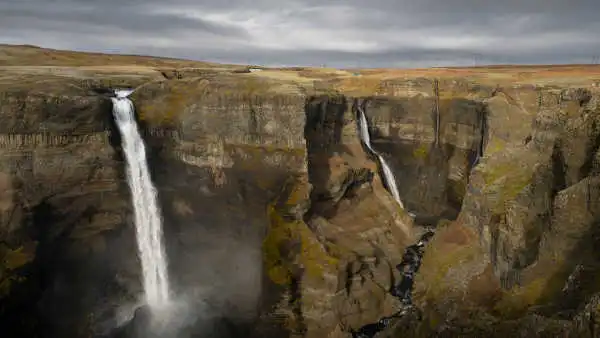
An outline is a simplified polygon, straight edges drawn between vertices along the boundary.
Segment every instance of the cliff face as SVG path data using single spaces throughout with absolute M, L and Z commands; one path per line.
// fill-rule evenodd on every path
M 599 142 L 597 89 L 582 81 L 578 90 L 561 85 L 531 85 L 533 79 L 485 79 L 474 70 L 470 76 L 458 72 L 403 75 L 393 73 L 354 75 L 306 69 L 267 70 L 251 74 L 232 66 L 196 65 L 182 70 L 164 60 L 143 68 L 106 67 L 0 68 L 0 268 L 0 330 L 19 336 L 84 337 L 103 334 L 130 316 L 141 292 L 129 193 L 124 174 L 124 162 L 106 91 L 115 86 L 139 87 L 132 96 L 148 150 L 148 158 L 161 203 L 171 275 L 176 293 L 194 305 L 189 330 L 204 334 L 213 327 L 236 337 L 250 333 L 259 337 L 349 337 L 349 332 L 395 312 L 400 303 L 388 292 L 400 279 L 395 267 L 401 260 L 404 248 L 415 241 L 425 225 L 440 227 L 428 247 L 415 284 L 414 300 L 422 316 L 411 313 L 379 335 L 420 336 L 450 334 L 499 336 L 514 329 L 533 336 L 539 332 L 594 336 L 598 269 L 596 241 Z M 361 143 L 357 130 L 355 105 L 365 107 L 374 149 L 390 164 L 407 210 L 402 210 L 384 187 L 377 162 Z
M 130 197 L 124 181 L 124 165 L 119 136 L 113 125 L 110 99 L 85 91 L 78 96 L 34 90 L 3 95 L 1 120 L 3 128 L 0 142 L 3 152 L 2 241 L 4 261 L 2 279 L 4 323 L 21 315 L 19 308 L 29 312 L 39 305 L 40 317 L 56 336 L 76 336 L 91 330 L 103 331 L 119 306 L 134 302 L 139 292 L 139 272 L 131 221 Z M 239 96 L 219 90 L 218 84 L 187 98 L 190 103 L 169 105 L 177 114 L 171 121 L 153 120 L 152 109 L 173 97 L 168 83 L 157 84 L 158 96 L 154 88 L 140 91 L 136 103 L 139 107 L 140 121 L 149 149 L 149 160 L 162 202 L 171 273 L 178 288 L 187 293 L 202 293 L 217 309 L 210 315 L 252 320 L 261 297 L 261 243 L 267 222 L 266 205 L 277 193 L 289 175 L 306 171 L 303 125 L 303 98 L 296 96 L 260 97 L 256 95 Z M 290 133 L 279 133 L 280 128 L 289 129 Z M 28 298 L 18 295 L 21 288 Z M 161 115 L 169 117 L 169 110 Z
M 387 194 L 375 172 L 377 167 L 364 151 L 357 134 L 351 98 L 327 95 L 307 97 L 294 87 L 282 87 L 275 82 L 222 77 L 211 82 L 199 79 L 146 87 L 134 96 L 141 116 L 150 129 L 164 130 L 165 126 L 173 127 L 178 138 L 167 141 L 159 136 L 151 139 L 158 144 L 170 144 L 163 149 L 161 158 L 166 159 L 164 179 L 172 187 L 174 175 L 182 178 L 181 187 L 160 195 L 167 200 L 185 198 L 185 189 L 189 190 L 188 203 L 202 219 L 216 218 L 180 232 L 188 239 L 190 231 L 204 231 L 211 223 L 220 225 L 214 230 L 223 237 L 208 244 L 221 252 L 225 266 L 223 275 L 209 280 L 217 283 L 229 275 L 231 267 L 241 264 L 240 258 L 248 259 L 250 253 L 257 254 L 258 260 L 245 263 L 229 293 L 220 285 L 217 291 L 225 296 L 224 301 L 240 302 L 240 297 L 263 295 L 253 302 L 264 309 L 257 335 L 269 335 L 274 328 L 282 325 L 280 318 L 288 318 L 281 330 L 317 337 L 343 327 L 358 327 L 374 320 L 384 311 L 390 312 L 395 301 L 386 291 L 394 282 L 393 265 L 398 262 L 403 248 L 413 236 L 412 222 Z M 190 166 L 198 168 L 199 179 L 212 178 L 216 190 L 199 203 L 197 186 L 190 186 Z M 179 249 L 194 262 L 206 256 L 206 265 L 214 265 L 215 259 L 205 246 L 192 245 Z M 248 250 L 237 257 L 221 247 L 237 234 L 242 235 L 235 248 Z M 248 281 L 249 274 L 259 277 L 262 271 L 263 280 Z M 179 174 L 173 170 L 177 165 L 187 168 Z M 183 268 L 173 275 L 185 275 L 189 269 Z M 250 284 L 262 287 L 252 292 L 248 290 Z M 191 277 L 190 284 L 198 284 L 199 279 Z M 175 109 L 172 117 L 166 109 Z M 185 223 L 185 219 L 177 219 L 176 223 Z M 232 292 L 243 290 L 240 296 Z
M 428 247 L 416 284 L 415 294 L 418 305 L 431 320 L 413 327 L 414 334 L 455 334 L 500 336 L 516 331 L 531 335 L 594 337 L 598 334 L 595 322 L 598 267 L 596 225 L 598 221 L 597 212 L 598 120 L 598 94 L 584 89 L 544 91 L 538 98 L 530 136 L 523 141 L 509 137 L 502 141 L 499 151 L 489 151 L 472 173 L 460 215 L 456 222 L 442 228 Z M 489 100 L 490 116 L 500 107 L 507 111 L 510 105 L 509 96 L 502 92 Z
M 304 123 L 304 97 L 295 93 L 281 93 L 273 90 L 266 84 L 261 93 L 245 92 L 246 84 L 225 77 L 211 82 L 200 79 L 181 82 L 171 81 L 148 86 L 133 95 L 142 123 L 149 132 L 146 141 L 156 151 L 151 164 L 155 171 L 155 181 L 158 187 L 165 217 L 166 238 L 170 261 L 170 270 L 179 293 L 206 297 L 212 309 L 209 313 L 199 313 L 200 317 L 222 317 L 238 326 L 255 325 L 261 310 L 272 305 L 271 294 L 278 294 L 264 277 L 262 244 L 269 222 L 267 205 L 278 196 L 288 177 L 307 174 L 306 149 L 303 131 Z
M 133 97 L 149 152 L 149 160 L 165 217 L 165 239 L 176 292 L 208 302 L 213 310 L 196 315 L 205 320 L 225 320 L 237 327 L 254 326 L 262 315 L 257 335 L 279 329 L 317 336 L 344 326 L 359 327 L 392 310 L 394 299 L 387 292 L 394 282 L 393 266 L 413 234 L 412 222 L 387 194 L 376 173 L 377 165 L 365 154 L 357 134 L 351 99 L 341 96 L 319 96 L 308 98 L 296 88 L 260 81 L 224 76 L 211 81 L 200 78 L 149 83 L 138 90 Z M 34 88 L 30 91 L 4 92 L 2 106 L 3 185 L 7 187 L 2 199 L 3 287 L 3 324 L 17 334 L 30 334 L 23 323 L 11 321 L 18 317 L 40 322 L 30 330 L 42 329 L 56 336 L 78 336 L 93 332 L 99 334 L 115 324 L 111 319 L 134 305 L 140 290 L 129 199 L 119 136 L 112 121 L 110 100 L 90 89 L 64 95 L 45 89 Z M 291 319 L 281 328 L 280 315 Z M 341 284 L 346 291 L 338 293 Z
M 121 163 L 114 147 L 118 142 L 110 131 L 110 101 L 97 96 L 52 94 L 40 92 L 3 92 L 0 113 L 1 126 L 0 147 L 2 154 L 2 208 L 0 234 L 3 261 L 1 278 L 2 288 L 2 327 L 26 329 L 46 320 L 54 325 L 77 330 L 85 326 L 87 315 L 82 318 L 80 310 L 89 308 L 91 303 L 103 293 L 121 286 L 114 280 L 106 287 L 107 277 L 124 270 L 129 276 L 137 271 L 135 259 L 114 259 L 118 257 L 135 257 L 135 252 L 130 245 L 123 245 L 132 238 L 133 233 L 125 225 L 130 207 L 126 188 L 122 185 L 123 175 Z M 37 305 L 42 316 L 32 316 L 31 312 Z M 65 320 L 56 320 L 59 315 Z
M 374 145 L 377 150 L 387 155 L 398 177 L 402 177 L 402 183 L 399 187 L 401 194 L 406 202 L 406 207 L 418 216 L 417 220 L 434 225 L 441 218 L 455 218 L 460 210 L 469 174 L 477 159 L 479 147 L 486 142 L 487 110 L 482 102 L 466 98 L 454 97 L 441 100 L 434 96 L 415 95 L 407 97 L 379 97 L 367 101 L 366 108 L 375 132 Z

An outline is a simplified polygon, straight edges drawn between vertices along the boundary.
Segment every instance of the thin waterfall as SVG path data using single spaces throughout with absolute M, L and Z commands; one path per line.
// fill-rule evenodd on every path
M 487 131 L 487 119 L 485 110 L 480 112 L 479 121 L 479 141 L 477 147 L 476 153 L 476 157 L 473 163 L 473 166 L 477 165 L 483 155 L 484 149 L 485 138 Z
M 352 338 L 372 338 L 389 326 L 395 321 L 414 310 L 412 303 L 411 294 L 413 287 L 415 274 L 418 272 L 427 242 L 433 237 L 434 233 L 432 229 L 427 229 L 422 235 L 418 242 L 406 248 L 401 263 L 396 266 L 401 275 L 400 282 L 392 288 L 390 293 L 400 301 L 401 306 L 397 312 L 389 316 L 381 318 L 377 322 L 365 325 L 357 330 L 351 330 Z M 360 132 L 360 137 L 365 145 L 372 153 L 376 155 L 383 169 L 384 180 L 390 192 L 401 207 L 404 208 L 400 198 L 395 179 L 389 167 L 382 156 L 372 148 L 366 115 L 361 107 L 357 105 L 358 117 L 358 121 Z M 439 119 L 435 123 L 439 128 Z M 409 212 L 409 215 L 414 218 L 414 214 Z
M 360 135 L 361 139 L 367 148 L 377 157 L 382 168 L 384 181 L 390 192 L 393 197 L 400 206 L 400 207 L 404 209 L 404 206 L 401 200 L 400 196 L 394 176 L 390 168 L 384 158 L 372 147 L 370 137 L 366 116 L 362 108 L 357 104 L 357 109 L 359 117 L 358 122 L 360 131 Z
M 135 119 L 135 111 L 133 103 L 128 97 L 133 91 L 129 90 L 116 90 L 115 95 L 112 99 L 114 117 L 122 138 L 122 147 L 127 165 L 127 179 L 133 201 L 137 244 L 139 257 L 141 262 L 143 277 L 143 285 L 147 304 L 152 309 L 162 308 L 170 302 L 170 294 L 167 270 L 167 262 L 163 242 L 161 211 L 158 206 L 156 189 L 152 183 L 146 158 L 146 150 Z
M 480 117 L 480 140 L 478 150 L 478 157 L 483 157 L 485 139 L 487 132 L 487 120 L 486 111 L 482 111 Z

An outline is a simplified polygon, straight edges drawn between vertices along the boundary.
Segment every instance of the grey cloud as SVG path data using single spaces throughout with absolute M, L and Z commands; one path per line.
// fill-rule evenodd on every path
M 337 51 L 308 50 L 300 51 L 266 51 L 258 49 L 246 49 L 243 53 L 235 54 L 219 50 L 204 50 L 202 56 L 203 60 L 227 63 L 248 64 L 256 64 L 255 60 L 260 60 L 259 64 L 267 64 L 275 66 L 290 66 L 299 65 L 320 67 L 324 65 L 345 68 L 374 67 L 390 67 L 467 66 L 491 64 L 551 64 L 572 63 L 587 63 L 591 62 L 595 52 L 600 50 L 600 41 L 580 49 L 560 49 L 550 52 L 524 51 L 518 54 L 502 53 L 503 52 L 491 53 L 467 50 L 460 50 L 452 51 L 437 49 L 409 48 L 395 49 L 379 52 L 360 53 Z M 153 54 L 176 57 L 193 58 L 198 55 L 196 50 L 183 48 L 173 49 L 165 49 L 155 48 Z M 139 53 L 140 51 L 133 48 L 132 53 Z
M 368 6 L 374 8 L 379 8 L 388 11 L 399 11 L 403 10 L 413 13 L 421 14 L 430 12 L 446 13 L 483 14 L 483 15 L 496 14 L 535 13 L 543 12 L 584 11 L 597 10 L 597 2 L 594 0 L 576 0 L 568 2 L 561 0 L 529 0 L 525 1 L 519 0 L 488 1 L 468 0 L 421 0 L 417 1 L 411 0 L 370 0 Z M 365 2 L 361 0 L 331 0 L 326 3 L 346 4 L 351 6 L 363 7 Z M 305 2 L 311 5 L 316 5 L 324 3 L 318 0 L 306 0 Z
M 12 30 L 37 28 L 42 29 L 73 31 L 79 31 L 83 30 L 92 33 L 110 32 L 118 29 L 131 32 L 176 32 L 182 30 L 191 30 L 210 33 L 223 36 L 243 36 L 246 32 L 236 27 L 223 25 L 200 19 L 193 19 L 171 14 L 151 13 L 138 12 L 135 8 L 103 5 L 92 8 L 68 2 L 55 1 L 45 5 L 32 6 L 32 2 L 27 2 L 22 5 L 12 3 L 6 4 L 0 3 L 0 29 Z
M 82 48 L 76 50 L 102 50 L 116 53 L 129 54 L 146 54 L 160 56 L 194 59 L 215 62 L 238 64 L 254 64 L 276 66 L 324 66 L 345 68 L 380 67 L 422 67 L 467 66 L 491 64 L 550 64 L 573 63 L 587 63 L 598 60 L 593 58 L 599 55 L 596 51 L 600 50 L 600 44 L 595 44 L 583 49 L 563 49 L 551 52 L 524 52 L 517 54 L 501 53 L 489 53 L 476 51 L 460 50 L 453 51 L 412 48 L 395 49 L 380 52 L 360 53 L 337 51 L 308 50 L 298 51 L 268 51 L 257 49 L 248 49 L 235 53 L 225 50 L 212 49 L 176 48 L 161 48 L 152 46 L 141 48 L 121 47 L 117 49 L 106 47 L 102 49 L 97 49 L 91 44 L 82 44 Z
M 596 0 L 528 0 L 480 1 L 474 0 L 374 0 L 298 0 L 294 1 L 274 0 L 128 0 L 105 0 L 92 2 L 88 0 L 0 0 L 0 42 L 38 44 L 47 47 L 171 56 L 213 61 L 275 65 L 322 65 L 345 67 L 426 66 L 465 65 L 491 63 L 565 63 L 588 62 L 600 53 L 600 11 Z M 303 26 L 341 32 L 353 29 L 376 41 L 382 41 L 379 49 L 368 53 L 312 50 L 276 51 L 246 46 L 235 48 L 236 41 L 248 39 L 250 34 L 239 26 L 223 24 L 197 18 L 150 11 L 162 8 L 203 11 L 221 11 L 254 10 L 260 13 L 272 13 L 285 22 L 291 20 L 303 22 Z M 492 38 L 498 43 L 493 46 L 456 45 L 456 48 L 419 47 L 421 40 L 440 35 L 452 38 L 473 37 Z M 357 14 L 348 21 L 337 19 L 335 9 L 323 9 L 323 6 L 342 6 Z M 408 32 L 414 32 L 401 45 L 386 41 L 382 36 L 394 36 L 394 31 L 399 35 Z M 153 38 L 173 41 L 173 47 L 165 48 L 151 42 Z
M 369 18 L 365 12 L 365 20 L 357 23 L 366 27 L 370 25 L 377 28 L 391 26 L 402 28 L 421 27 L 431 27 L 446 28 L 452 26 L 462 27 L 465 31 L 474 30 L 493 30 L 498 34 L 512 31 L 514 27 L 509 24 L 511 19 L 530 16 L 539 17 L 539 21 L 533 20 L 525 25 L 526 33 L 550 30 L 563 30 L 568 29 L 575 30 L 599 23 L 598 17 L 600 13 L 597 0 L 576 0 L 567 2 L 562 0 L 505 0 L 501 1 L 453 0 L 372 0 L 368 2 L 361 0 L 331 0 L 326 3 L 353 7 L 359 10 L 366 8 L 376 9 L 387 15 L 385 17 Z M 315 0 L 304 0 L 311 5 L 316 6 L 322 5 L 323 1 Z

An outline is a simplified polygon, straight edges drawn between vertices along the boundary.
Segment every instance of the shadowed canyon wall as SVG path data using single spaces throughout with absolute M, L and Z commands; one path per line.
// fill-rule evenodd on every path
M 484 103 L 462 98 L 449 98 L 440 100 L 434 97 L 419 96 L 396 98 L 376 98 L 366 101 L 366 109 L 373 132 L 373 143 L 376 150 L 385 154 L 399 179 L 407 183 L 398 185 L 407 208 L 418 216 L 418 220 L 435 225 L 440 218 L 455 219 L 460 210 L 470 172 L 476 160 L 479 147 L 486 142 L 485 126 L 487 122 L 487 112 Z M 436 122 L 439 115 L 439 129 L 436 129 Z M 435 144 L 436 136 L 440 142 Z

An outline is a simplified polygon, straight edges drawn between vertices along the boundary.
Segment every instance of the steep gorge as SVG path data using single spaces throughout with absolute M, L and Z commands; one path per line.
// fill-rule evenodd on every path
M 512 312 L 534 304 L 511 304 L 522 295 L 510 296 L 516 284 L 536 286 L 536 276 L 546 268 L 529 273 L 526 269 L 576 245 L 564 240 L 564 230 L 577 237 L 592 229 L 595 214 L 574 224 L 569 213 L 583 194 L 594 201 L 594 159 L 598 146 L 594 125 L 596 97 L 583 90 L 543 94 L 539 114 L 535 100 L 524 99 L 525 107 L 513 104 L 511 91 L 536 98 L 537 90 L 507 88 L 503 91 L 462 82 L 439 82 L 438 88 L 425 78 L 416 80 L 417 93 L 398 95 L 386 91 L 367 98 L 341 94 L 309 95 L 297 88 L 230 75 L 156 81 L 143 86 L 133 96 L 150 153 L 149 159 L 165 216 L 166 244 L 176 291 L 197 300 L 191 330 L 230 331 L 231 336 L 252 330 L 256 336 L 348 337 L 349 332 L 395 312 L 399 301 L 389 293 L 400 277 L 394 267 L 401 261 L 405 247 L 415 242 L 423 230 L 420 225 L 444 225 L 429 246 L 416 284 L 415 301 L 436 333 L 444 325 L 439 313 L 447 313 L 450 320 L 463 310 L 451 306 L 455 295 L 504 306 Z M 0 108 L 2 208 L 0 234 L 2 264 L 0 326 L 19 336 L 35 336 L 19 318 L 30 321 L 32 330 L 51 332 L 53 336 L 75 337 L 106 333 L 123 305 L 132 305 L 140 291 L 139 276 L 119 136 L 111 119 L 109 99 L 89 90 L 69 92 L 35 88 L 23 91 L 2 91 Z M 391 164 L 406 209 L 416 212 L 415 221 L 400 208 L 381 182 L 376 161 L 362 146 L 356 125 L 355 104 L 363 105 L 372 130 L 372 145 Z M 489 295 L 476 286 L 478 279 L 504 282 Z M 394 328 L 410 333 L 402 324 L 423 330 L 423 322 L 407 317 Z M 591 286 L 572 300 L 578 305 L 596 290 Z M 471 252 L 479 248 L 488 261 L 479 262 Z M 381 88 L 395 90 L 405 84 L 399 80 Z M 581 139 L 555 136 L 575 132 Z M 502 186 L 507 190 L 500 201 L 496 196 Z M 507 167 L 520 162 L 524 172 Z M 530 253 L 532 247 L 540 247 L 538 255 Z M 463 281 L 475 280 L 462 290 Z M 532 142 L 523 145 L 530 133 Z

